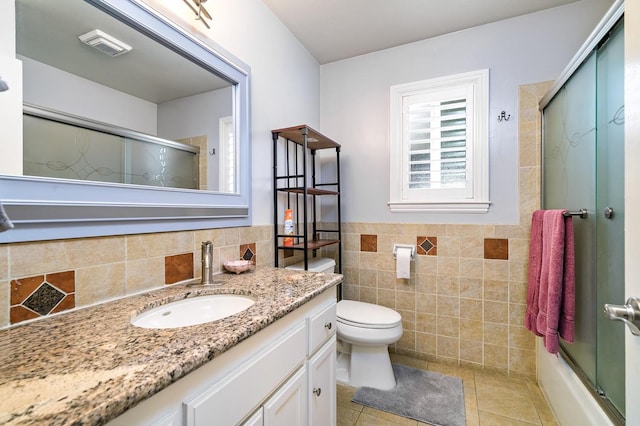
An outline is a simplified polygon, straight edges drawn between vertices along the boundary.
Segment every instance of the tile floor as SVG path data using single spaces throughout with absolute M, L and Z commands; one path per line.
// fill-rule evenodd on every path
M 541 392 L 536 383 L 530 379 L 509 377 L 497 372 L 478 371 L 446 364 L 425 361 L 392 354 L 392 362 L 462 378 L 464 389 L 467 426 L 523 426 L 536 425 L 545 426 L 558 425 Z M 421 426 L 426 424 L 370 408 L 350 401 L 356 389 L 338 384 L 337 395 L 337 426 L 370 426 L 393 425 Z

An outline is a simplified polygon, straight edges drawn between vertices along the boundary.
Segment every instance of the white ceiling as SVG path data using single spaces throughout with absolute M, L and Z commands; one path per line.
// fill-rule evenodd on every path
M 21 55 L 87 79 L 157 104 L 229 86 L 231 84 L 126 25 L 88 3 L 76 0 L 16 0 L 17 53 Z M 99 29 L 133 47 L 131 52 L 115 57 L 111 57 L 87 46 L 79 41 L 78 36 L 94 29 Z
M 323 64 L 449 33 L 481 25 L 575 2 L 578 0 L 262 0 L 300 41 L 319 63 Z

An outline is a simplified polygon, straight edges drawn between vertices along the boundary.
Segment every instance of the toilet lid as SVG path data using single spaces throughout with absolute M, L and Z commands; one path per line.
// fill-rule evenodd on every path
M 401 324 L 401 317 L 399 313 L 389 308 L 364 302 L 346 300 L 342 300 L 337 305 L 337 318 L 339 322 L 357 327 L 376 328 L 391 328 Z

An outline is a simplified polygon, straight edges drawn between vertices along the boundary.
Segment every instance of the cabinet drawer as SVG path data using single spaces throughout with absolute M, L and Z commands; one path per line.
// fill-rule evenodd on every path
M 250 412 L 286 378 L 303 363 L 305 356 L 305 325 L 301 322 L 298 326 L 276 339 L 276 343 L 268 347 L 235 371 L 197 396 L 184 402 L 187 426 L 201 426 L 214 424 L 237 424 L 246 414 Z
M 307 355 L 311 355 L 330 337 L 336 333 L 336 302 L 332 301 L 329 305 L 324 308 L 319 312 L 308 319 L 309 336 L 308 343 Z

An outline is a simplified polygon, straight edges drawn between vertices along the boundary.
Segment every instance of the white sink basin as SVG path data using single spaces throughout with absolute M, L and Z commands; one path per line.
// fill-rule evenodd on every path
M 142 313 L 133 318 L 131 322 L 134 326 L 152 329 L 162 329 L 183 327 L 201 324 L 221 319 L 238 313 L 253 305 L 255 301 L 247 296 L 223 294 L 225 295 L 207 295 L 184 299 L 159 306 Z

